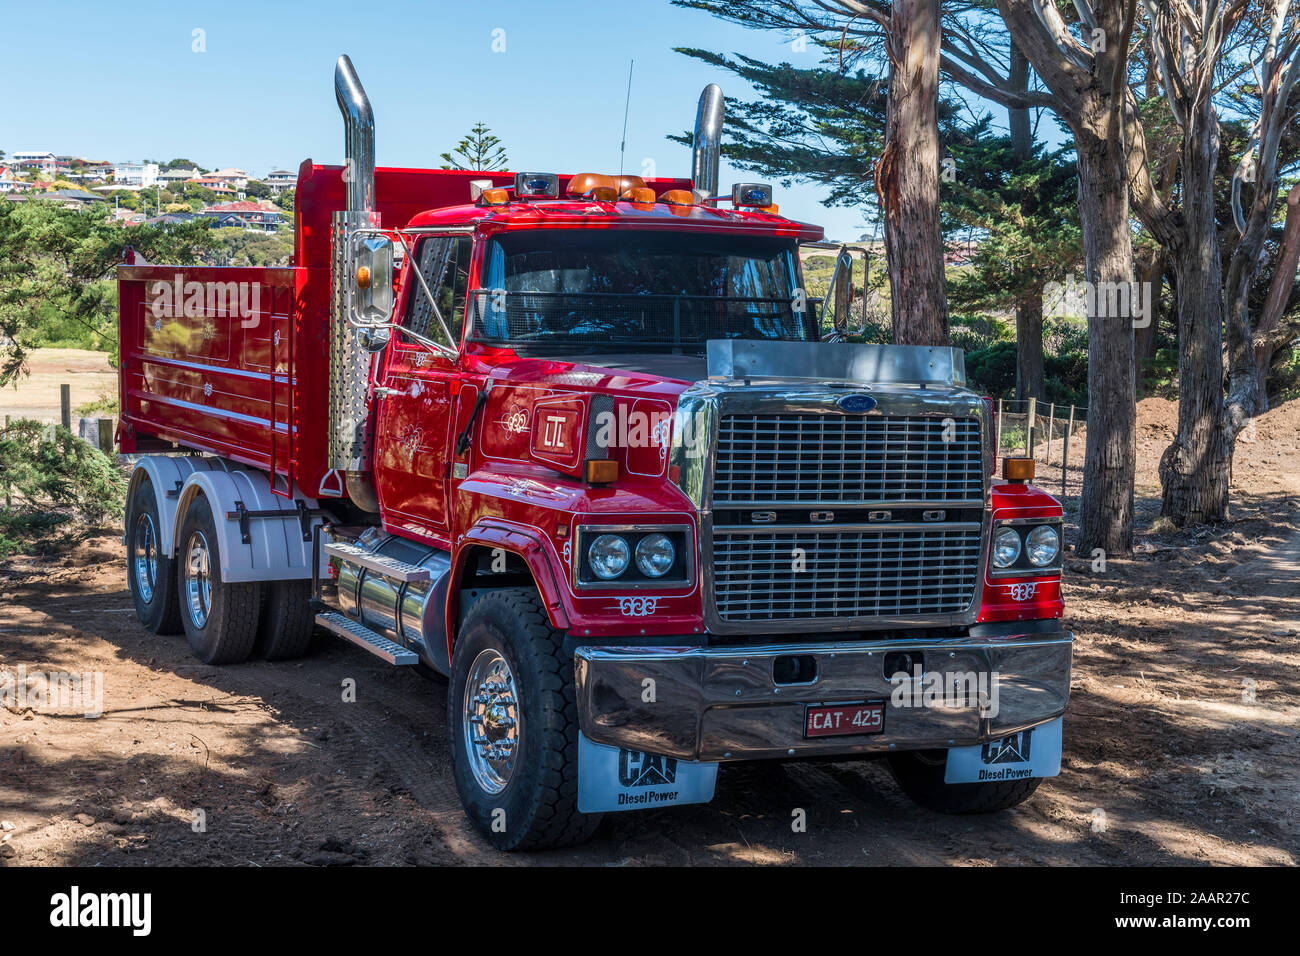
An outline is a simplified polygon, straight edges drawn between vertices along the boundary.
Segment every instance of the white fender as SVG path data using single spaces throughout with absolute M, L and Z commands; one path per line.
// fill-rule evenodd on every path
M 181 491 L 187 479 L 196 471 L 208 471 L 214 468 L 223 468 L 227 463 L 220 459 L 196 456 L 178 456 L 150 455 L 136 459 L 131 477 L 126 498 L 128 505 L 142 481 L 147 477 L 154 489 L 159 517 L 158 534 L 162 553 L 170 558 L 174 553 L 174 533 L 178 520 L 177 515 Z M 127 533 L 130 533 L 130 523 L 132 516 L 127 514 Z
M 317 500 L 300 495 L 295 487 L 292 500 L 273 493 L 267 475 L 218 458 L 181 456 L 147 456 L 138 460 L 131 482 L 131 492 L 147 473 L 158 494 L 160 550 L 173 557 L 179 548 L 180 526 L 192 500 L 200 494 L 208 499 L 218 537 L 222 580 L 232 582 L 311 579 L 312 540 L 305 540 L 296 508 L 300 500 L 308 510 L 317 508 Z M 277 511 L 296 512 L 283 517 L 251 518 L 247 521 L 249 540 L 244 543 L 239 519 L 226 517 L 237 512 L 239 502 L 246 511 Z M 322 523 L 319 517 L 310 518 L 309 530 Z

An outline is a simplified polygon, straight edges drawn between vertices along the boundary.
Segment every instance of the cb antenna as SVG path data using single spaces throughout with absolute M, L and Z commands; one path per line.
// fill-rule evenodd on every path
M 624 170 L 624 158 L 625 154 L 627 126 L 630 107 L 630 96 L 634 63 L 634 59 L 630 59 L 629 64 L 629 71 L 627 87 L 627 93 L 625 101 L 625 111 L 622 136 L 620 147 L 620 155 L 619 176 L 621 180 Z

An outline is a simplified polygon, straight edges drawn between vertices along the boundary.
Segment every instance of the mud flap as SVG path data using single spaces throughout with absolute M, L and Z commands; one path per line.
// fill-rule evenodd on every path
M 660 755 L 648 754 L 595 743 L 579 733 L 579 776 L 578 810 L 585 813 L 610 812 L 709 802 L 714 795 L 718 764 L 690 762 Z
M 1012 781 L 1035 777 L 1051 777 L 1059 774 L 1062 754 L 1062 717 L 1047 723 L 979 745 L 948 749 L 944 781 L 949 784 Z

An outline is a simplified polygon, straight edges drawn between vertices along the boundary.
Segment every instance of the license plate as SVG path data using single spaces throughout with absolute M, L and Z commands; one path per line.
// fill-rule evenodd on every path
M 861 703 L 822 705 L 810 705 L 806 707 L 805 738 L 833 736 L 864 735 L 881 733 L 883 729 L 885 701 L 871 701 Z

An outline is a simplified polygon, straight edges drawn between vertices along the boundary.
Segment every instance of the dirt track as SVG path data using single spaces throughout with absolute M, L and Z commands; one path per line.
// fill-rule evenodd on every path
M 183 638 L 156 638 L 136 623 L 124 582 L 121 547 L 113 534 L 93 535 L 63 553 L 0 563 L 0 668 L 104 672 L 104 716 L 95 719 L 0 707 L 0 820 L 14 824 L 0 836 L 0 864 L 255 864 L 550 863 L 787 864 L 1285 864 L 1300 860 L 1300 442 L 1300 402 L 1259 419 L 1256 443 L 1238 447 L 1235 521 L 1222 528 L 1140 535 L 1137 555 L 1094 573 L 1089 562 L 1074 560 L 1067 575 L 1067 618 L 1077 637 L 1072 704 L 1066 718 L 1064 770 L 1020 809 L 986 817 L 948 818 L 917 808 L 898 791 L 882 762 L 723 767 L 713 805 L 612 816 L 591 844 L 575 850 L 522 856 L 498 855 L 479 840 L 462 815 L 446 768 L 445 685 L 396 669 L 327 636 L 303 662 L 215 668 L 195 664 Z M 1154 485 L 1154 462 L 1168 437 L 1170 406 L 1150 399 L 1140 407 L 1140 494 Z M 1142 498 L 1138 526 L 1149 527 L 1156 503 Z M 342 703 L 343 679 L 356 679 L 357 702 Z M 791 832 L 794 809 L 807 811 L 807 833 Z M 205 812 L 206 833 L 192 829 L 195 808 Z

